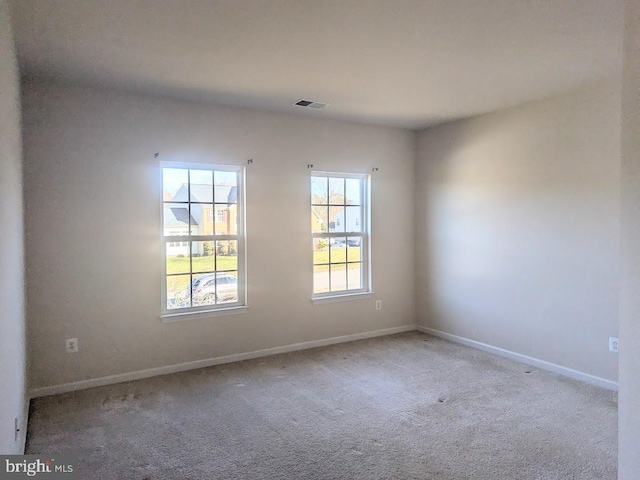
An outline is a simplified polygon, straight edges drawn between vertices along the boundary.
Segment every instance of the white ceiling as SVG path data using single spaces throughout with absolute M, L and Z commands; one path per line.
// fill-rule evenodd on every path
M 621 67 L 623 0 L 10 0 L 20 65 L 26 75 L 239 106 L 414 128 L 504 108 L 564 91 L 599 79 L 617 76 Z M 289 105 L 300 97 L 330 104 L 324 111 L 317 111 Z

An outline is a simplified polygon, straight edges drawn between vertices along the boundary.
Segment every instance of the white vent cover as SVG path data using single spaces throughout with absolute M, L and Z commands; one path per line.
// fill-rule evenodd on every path
M 329 104 L 318 102 L 316 102 L 304 99 L 300 99 L 295 102 L 291 105 L 297 106 L 315 109 L 320 110 L 320 109 L 324 109 Z

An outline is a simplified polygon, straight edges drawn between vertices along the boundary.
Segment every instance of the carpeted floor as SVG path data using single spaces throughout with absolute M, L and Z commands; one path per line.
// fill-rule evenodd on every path
M 615 479 L 617 458 L 617 393 L 585 384 L 416 332 L 314 349 L 34 400 L 29 423 L 27 453 L 76 453 L 79 457 L 78 473 L 80 479 L 297 479 L 449 479 L 454 480 Z

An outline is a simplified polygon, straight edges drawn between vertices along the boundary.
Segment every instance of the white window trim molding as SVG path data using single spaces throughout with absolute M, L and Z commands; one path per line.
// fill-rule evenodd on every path
M 169 313 L 160 315 L 159 318 L 163 324 L 177 323 L 186 321 L 204 319 L 227 316 L 238 315 L 247 313 L 249 307 L 246 305 L 242 306 L 237 306 L 222 308 L 214 310 L 195 311 L 191 311 L 176 313 Z
M 165 201 L 161 198 L 160 220 L 161 240 L 162 244 L 161 309 L 159 317 L 163 323 L 172 323 L 205 318 L 209 318 L 246 313 L 248 308 L 247 301 L 247 267 L 246 263 L 247 255 L 246 228 L 246 168 L 242 165 L 207 163 L 199 163 L 175 161 L 159 161 L 159 167 L 161 192 L 163 192 L 163 168 L 194 169 L 199 170 L 204 169 L 237 172 L 238 176 L 238 193 L 237 204 L 241 222 L 237 222 L 238 233 L 233 237 L 237 237 L 238 251 L 242 251 L 243 255 L 238 257 L 238 301 L 228 304 L 222 304 L 218 307 L 210 306 L 191 307 L 180 309 L 167 309 L 166 276 L 166 244 L 167 240 L 164 234 L 164 224 L 163 213 Z M 213 213 L 215 222 L 215 206 Z
M 313 305 L 317 305 L 333 303 L 337 303 L 349 301 L 369 299 L 374 297 L 375 293 L 372 291 L 366 291 L 368 292 L 346 293 L 348 294 L 335 295 L 319 297 L 313 297 L 310 299 Z
M 315 294 L 312 291 L 311 301 L 313 305 L 320 304 L 341 302 L 372 297 L 374 293 L 372 281 L 372 251 L 371 228 L 371 175 L 362 173 L 354 173 L 318 171 L 311 171 L 310 177 L 334 177 L 357 179 L 362 180 L 365 192 L 363 192 L 364 210 L 363 221 L 361 222 L 362 232 L 352 232 L 353 235 L 362 234 L 366 251 L 362 260 L 362 264 L 365 271 L 363 281 L 363 288 L 355 290 L 345 290 Z M 329 238 L 335 234 L 348 237 L 349 233 L 336 232 L 314 233 L 312 231 L 311 239 L 320 237 L 325 238 Z

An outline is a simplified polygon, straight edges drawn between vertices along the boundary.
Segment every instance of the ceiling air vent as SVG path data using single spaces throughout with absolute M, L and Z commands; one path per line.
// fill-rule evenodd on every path
M 320 110 L 320 109 L 324 109 L 328 104 L 324 103 L 311 101 L 303 99 L 301 99 L 291 104 L 297 106 L 310 108 Z

